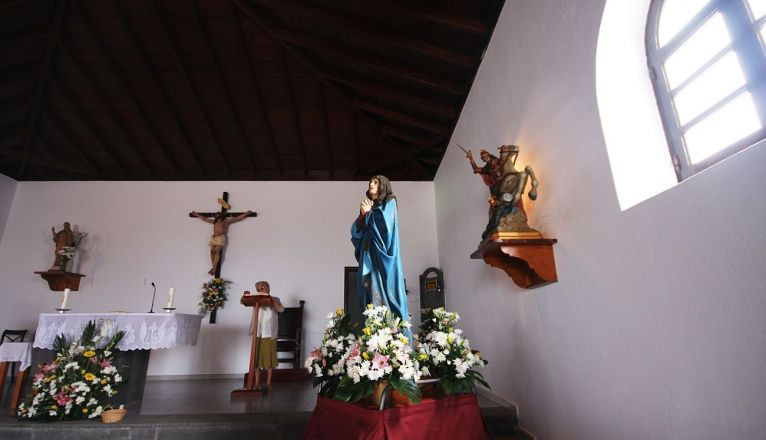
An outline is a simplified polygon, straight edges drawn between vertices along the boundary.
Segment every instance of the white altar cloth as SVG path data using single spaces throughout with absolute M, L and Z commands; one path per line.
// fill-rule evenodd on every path
M 31 352 L 32 344 L 28 342 L 4 342 L 0 347 L 0 362 L 20 362 L 20 371 L 26 370 L 31 364 Z M 0 394 L 2 394 L 2 390 L 0 390 Z
M 118 330 L 122 330 L 126 333 L 117 346 L 118 350 L 146 350 L 177 347 L 183 345 L 196 345 L 203 315 L 176 313 L 69 313 L 64 314 L 54 313 L 40 313 L 33 346 L 37 348 L 52 349 L 56 336 L 63 333 L 68 341 L 79 339 L 87 323 L 95 320 L 106 340 Z

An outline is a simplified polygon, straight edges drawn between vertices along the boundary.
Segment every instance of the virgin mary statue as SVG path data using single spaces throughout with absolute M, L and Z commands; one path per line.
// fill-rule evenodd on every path
M 357 299 L 362 312 L 368 303 L 377 306 L 385 305 L 402 319 L 409 321 L 408 309 L 400 251 L 398 224 L 397 200 L 393 193 L 389 179 L 381 175 L 370 178 L 366 195 L 360 203 L 360 214 L 351 227 L 351 240 L 355 248 L 355 256 L 359 265 L 357 287 Z

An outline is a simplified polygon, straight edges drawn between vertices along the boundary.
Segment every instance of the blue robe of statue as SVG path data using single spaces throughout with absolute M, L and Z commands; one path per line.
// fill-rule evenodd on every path
M 355 256 L 359 265 L 357 291 L 357 299 L 362 312 L 369 303 L 377 306 L 384 305 L 403 319 L 409 321 L 408 307 L 401 259 L 398 226 L 398 216 L 396 198 L 382 204 L 376 203 L 371 210 L 364 218 L 364 224 L 358 228 L 356 220 L 351 226 L 351 240 L 355 248 Z

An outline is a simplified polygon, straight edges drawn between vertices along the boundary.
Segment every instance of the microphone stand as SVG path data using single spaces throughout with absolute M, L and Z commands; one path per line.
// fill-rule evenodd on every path
M 154 282 L 150 283 L 153 287 L 154 288 L 152 301 L 150 311 L 147 313 L 154 313 L 153 310 L 153 305 L 155 300 L 156 290 L 156 286 Z

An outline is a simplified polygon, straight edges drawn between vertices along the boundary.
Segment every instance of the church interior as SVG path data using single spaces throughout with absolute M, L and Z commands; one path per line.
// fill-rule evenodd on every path
M 762 140 L 678 183 L 659 121 L 652 138 L 639 120 L 640 106 L 620 93 L 657 105 L 649 77 L 607 83 L 605 60 L 644 72 L 646 64 L 614 60 L 629 47 L 607 48 L 609 31 L 642 45 L 650 0 L 472 0 L 362 1 L 269 0 L 189 1 L 1 0 L 0 17 L 0 329 L 27 329 L 26 342 L 33 342 L 42 314 L 145 313 L 197 316 L 211 264 L 211 227 L 190 213 L 254 213 L 228 226 L 217 276 L 229 280 L 227 303 L 202 317 L 192 341 L 152 350 L 146 358 L 143 402 L 116 425 L 87 422 L 33 423 L 7 415 L 12 383 L 6 381 L 0 416 L 0 438 L 32 439 L 53 434 L 107 438 L 301 438 L 317 399 L 310 381 L 282 380 L 278 371 L 270 391 L 243 399 L 231 398 L 251 363 L 251 307 L 240 305 L 240 296 L 265 279 L 286 308 L 303 302 L 301 363 L 322 340 L 330 313 L 347 305 L 346 269 L 358 266 L 349 234 L 371 176 L 387 175 L 396 196 L 402 264 L 413 328 L 420 326 L 421 275 L 432 267 L 442 271 L 444 306 L 460 315 L 459 327 L 488 364 L 479 370 L 491 388 L 477 387 L 478 403 L 491 438 L 556 440 L 663 439 L 766 439 L 766 270 L 766 205 L 758 189 L 766 187 L 766 141 Z M 523 202 L 531 227 L 551 242 L 554 279 L 529 287 L 476 256 L 487 222 L 487 187 L 471 168 L 465 154 L 518 144 L 517 168 L 534 167 L 540 196 Z M 40 276 L 54 261 L 54 235 L 67 221 L 82 240 L 67 267 L 82 276 L 62 304 L 62 292 Z M 615 129 L 606 125 L 625 113 L 629 121 Z M 634 27 L 616 25 L 633 11 Z M 658 155 L 668 160 L 664 166 L 651 165 Z M 100 430 L 85 435 L 81 424 Z

